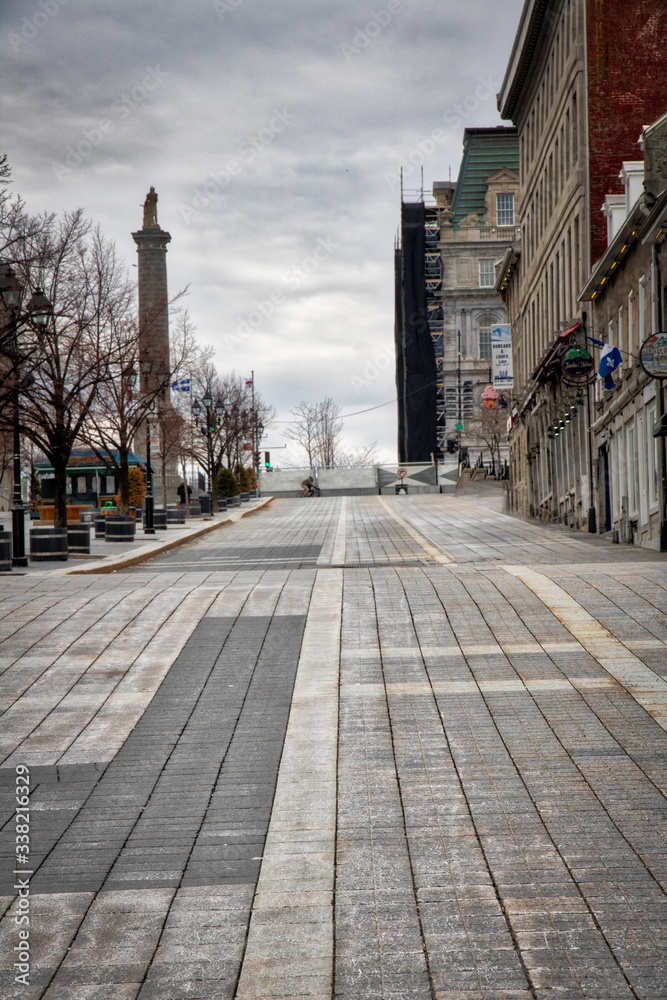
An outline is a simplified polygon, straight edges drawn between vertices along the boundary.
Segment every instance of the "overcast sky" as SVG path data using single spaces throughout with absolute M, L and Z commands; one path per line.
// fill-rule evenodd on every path
M 395 399 L 393 351 L 393 245 L 400 217 L 400 167 L 406 189 L 419 189 L 422 164 L 425 190 L 459 172 L 464 127 L 499 125 L 495 96 L 504 74 L 523 2 L 515 0 L 233 0 L 1 0 L 0 19 L 2 137 L 13 170 L 13 185 L 32 211 L 84 208 L 133 266 L 137 256 L 130 232 L 142 227 L 142 204 L 150 184 L 158 190 L 158 223 L 172 235 L 167 257 L 170 292 L 189 286 L 188 307 L 200 340 L 215 346 L 217 368 L 246 376 L 254 369 L 257 388 L 278 413 L 263 445 L 282 446 L 291 406 L 332 396 L 346 415 L 344 441 L 349 450 L 377 441 L 382 461 L 396 460 L 396 404 L 353 415 Z M 281 458 L 299 451 L 274 451 L 271 461 L 279 467 Z

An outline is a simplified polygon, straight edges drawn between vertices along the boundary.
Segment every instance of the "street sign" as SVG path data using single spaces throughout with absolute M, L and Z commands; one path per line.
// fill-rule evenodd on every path
M 639 358 L 640 363 L 649 376 L 658 379 L 667 379 L 667 332 L 659 332 L 647 338 L 641 346 Z
M 455 430 L 460 431 L 461 431 L 465 428 L 463 428 L 463 424 L 457 423 L 455 426 Z
M 397 473 L 398 477 L 403 478 L 407 475 L 407 471 L 405 468 L 401 467 L 402 468 L 398 468 Z

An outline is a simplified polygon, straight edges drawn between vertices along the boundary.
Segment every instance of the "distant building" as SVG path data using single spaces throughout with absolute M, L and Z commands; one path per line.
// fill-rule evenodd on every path
M 463 158 L 456 183 L 435 183 L 433 189 L 438 213 L 442 282 L 437 301 L 441 317 L 441 332 L 435 339 L 438 374 L 438 442 L 441 455 L 459 444 L 469 450 L 470 456 L 485 449 L 475 430 L 482 406 L 481 393 L 491 380 L 491 327 L 507 322 L 505 306 L 495 287 L 495 267 L 520 234 L 516 220 L 516 199 L 519 183 L 517 130 L 511 127 L 466 128 L 463 143 Z M 502 439 L 506 438 L 506 412 L 502 418 Z
M 395 248 L 395 338 L 398 415 L 398 459 L 401 463 L 434 461 L 437 453 L 436 410 L 436 363 L 434 345 L 435 333 L 429 325 L 432 314 L 431 304 L 440 285 L 437 234 L 434 210 L 420 203 L 402 203 L 400 244 Z M 427 267 L 429 273 L 427 294 Z
M 97 506 L 101 506 L 105 501 L 110 500 L 118 493 L 120 486 L 118 477 L 113 473 L 108 464 L 103 461 L 90 449 L 74 449 L 71 453 L 66 472 L 67 500 L 69 504 Z M 42 461 L 35 466 L 35 472 L 40 484 L 41 500 L 47 505 L 54 501 L 54 470 L 48 461 Z M 138 467 L 145 470 L 145 462 L 131 452 L 128 457 L 129 468 Z M 112 459 L 119 461 L 119 452 L 112 452 Z
M 429 461 L 434 454 L 439 460 L 459 445 L 481 451 L 485 450 L 473 428 L 482 404 L 479 396 L 491 379 L 490 327 L 505 322 L 505 306 L 495 287 L 495 266 L 517 237 L 515 200 L 519 182 L 517 132 L 511 127 L 465 129 L 463 158 L 457 182 L 435 182 L 433 189 L 434 200 L 426 203 L 421 193 L 418 201 L 402 200 L 401 240 L 396 250 L 396 354 L 399 413 L 399 462 Z
M 604 254 L 607 243 L 605 219 L 599 211 L 607 195 L 623 195 L 618 164 L 636 160 L 641 126 L 658 118 L 667 104 L 667 64 L 663 53 L 667 32 L 667 3 L 663 0 L 650 4 L 637 0 L 526 0 L 498 102 L 501 116 L 517 125 L 519 138 L 520 184 L 518 202 L 522 238 L 507 252 L 497 275 L 497 287 L 506 301 L 512 329 L 516 395 L 510 437 L 512 507 L 519 512 L 589 530 L 596 530 L 593 457 L 590 436 L 591 390 L 568 387 L 562 382 L 560 361 L 568 348 L 589 344 L 578 297 L 589 276 L 591 264 Z

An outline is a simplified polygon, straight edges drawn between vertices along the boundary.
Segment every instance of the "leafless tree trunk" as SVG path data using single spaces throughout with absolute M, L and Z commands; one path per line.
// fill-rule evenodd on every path
M 316 403 L 300 402 L 295 410 L 290 411 L 295 419 L 286 432 L 286 436 L 300 444 L 306 452 L 310 467 L 333 468 L 337 463 L 343 424 L 340 418 L 341 408 L 328 396 L 322 402 Z

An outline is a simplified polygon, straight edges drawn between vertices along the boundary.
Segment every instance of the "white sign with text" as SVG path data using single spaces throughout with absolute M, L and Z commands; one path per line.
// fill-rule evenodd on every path
M 510 324 L 492 326 L 490 331 L 491 341 L 493 386 L 499 390 L 514 388 L 513 371 L 511 325 Z

